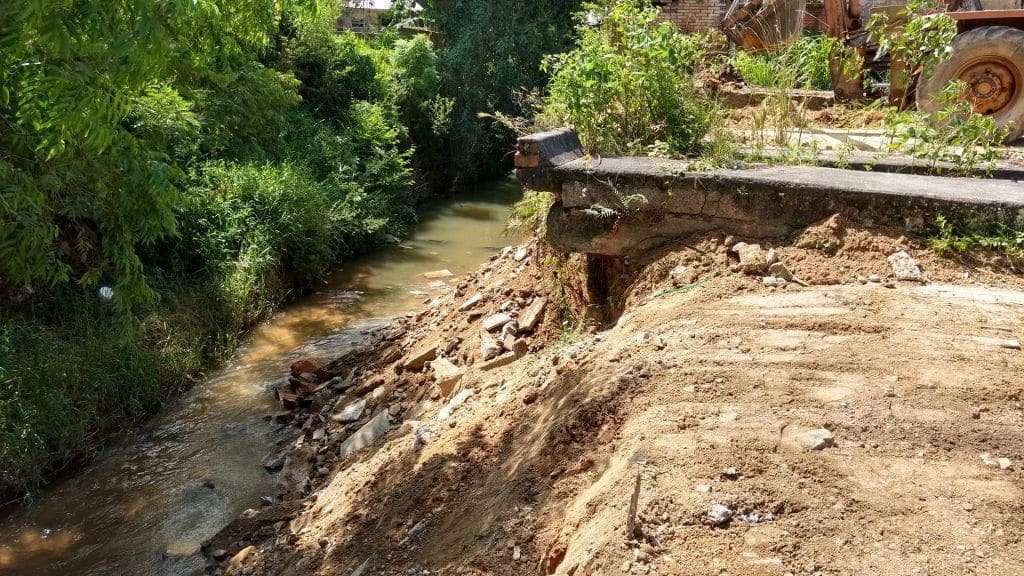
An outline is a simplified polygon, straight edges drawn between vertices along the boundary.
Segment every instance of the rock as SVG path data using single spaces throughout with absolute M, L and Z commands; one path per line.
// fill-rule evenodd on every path
M 700 493 L 704 493 L 706 494 L 711 493 L 713 489 L 711 485 L 705 484 L 699 484 L 695 486 L 695 490 Z
M 469 310 L 474 307 L 482 300 L 482 296 L 480 293 L 476 293 L 465 301 L 458 309 L 459 311 L 464 312 Z
M 516 340 L 515 334 L 508 333 L 503 335 L 501 342 L 504 349 L 508 351 L 514 351 L 514 347 Z
M 779 257 L 774 248 L 772 248 L 767 251 L 766 260 L 769 266 L 779 263 Z
M 452 277 L 453 273 L 447 269 L 440 270 L 423 273 L 422 276 L 423 277 L 430 280 L 435 280 L 447 278 Z
M 272 473 L 278 472 L 284 468 L 286 461 L 286 455 L 277 455 L 265 459 L 262 465 L 267 472 Z
M 438 358 L 431 362 L 431 367 L 434 373 L 435 380 L 437 384 L 442 390 L 444 394 L 449 394 L 454 387 L 464 375 L 465 371 L 464 369 L 454 364 L 449 360 L 445 358 Z
M 516 339 L 512 346 L 511 350 L 515 355 L 517 357 L 521 357 L 527 354 L 529 350 L 529 343 L 525 339 L 519 338 L 521 339 Z
M 527 392 L 523 399 L 523 403 L 527 405 L 533 404 L 538 398 L 539 394 L 537 390 L 532 389 Z
M 347 438 L 339 447 L 339 457 L 344 458 L 373 444 L 387 433 L 391 427 L 389 415 L 387 411 L 382 411 L 365 424 L 356 432 Z
M 350 576 L 364 576 L 368 569 L 370 560 L 369 558 L 365 560 L 357 567 L 351 572 Z
M 332 416 L 332 420 L 337 422 L 348 423 L 358 421 L 362 416 L 367 404 L 367 400 L 363 398 L 349 404 L 339 412 Z
M 509 352 L 487 361 L 480 365 L 481 370 L 487 371 L 499 368 L 515 362 L 518 358 L 514 352 Z
M 785 279 L 773 276 L 766 276 L 762 278 L 762 282 L 765 286 L 772 287 L 785 287 L 788 283 Z
M 501 343 L 489 333 L 485 331 L 481 331 L 480 336 L 480 351 L 481 355 L 485 361 L 495 358 L 502 354 L 504 349 Z
M 797 434 L 794 438 L 801 448 L 808 451 L 819 451 L 834 446 L 834 436 L 830 430 L 822 428 L 805 431 Z
M 868 282 L 873 283 L 881 283 L 882 279 L 880 275 L 872 273 L 867 278 Z
M 214 560 L 218 562 L 222 561 L 227 558 L 228 552 L 224 549 L 218 549 L 213 552 L 211 556 Z
M 514 546 L 513 549 L 512 556 L 512 560 L 515 561 L 519 561 L 522 557 L 521 549 L 517 546 Z
M 491 332 L 495 331 L 503 327 L 507 324 L 512 321 L 512 317 L 506 313 L 498 313 L 485 318 L 482 323 L 484 330 Z
M 989 453 L 983 453 L 981 456 L 982 461 L 986 466 L 997 467 L 1002 470 L 1009 470 L 1013 468 L 1012 461 L 1008 458 L 1004 457 L 996 458 L 992 457 Z
M 748 244 L 740 242 L 733 246 L 733 251 L 737 253 L 740 261 L 739 265 L 742 272 L 749 274 L 757 274 L 765 272 L 768 268 L 767 255 L 759 244 Z
M 774 276 L 785 280 L 788 282 L 794 282 L 794 274 L 781 262 L 775 262 L 769 266 L 769 273 Z
M 291 364 L 290 369 L 292 376 L 299 377 L 305 374 L 315 374 L 323 369 L 320 363 L 312 359 L 305 358 L 307 359 L 301 359 Z
M 547 298 L 543 297 L 538 297 L 526 308 L 521 312 L 517 321 L 519 330 L 525 333 L 531 333 L 535 330 L 542 318 L 547 304 Z
M 438 421 L 444 421 L 451 417 L 457 409 L 469 399 L 473 394 L 473 389 L 465 389 L 461 391 L 446 404 L 438 413 L 436 417 Z
M 707 520 L 712 526 L 719 527 L 726 525 L 731 519 L 733 515 L 733 511 L 731 509 L 724 505 L 716 503 L 711 506 L 707 515 Z
M 669 278 L 675 287 L 692 284 L 697 278 L 697 273 L 687 266 L 680 263 L 669 272 Z
M 915 260 L 905 251 L 901 251 L 889 256 L 888 259 L 897 280 L 902 281 L 925 282 L 927 281 L 921 269 Z
M 397 237 L 393 235 L 389 234 L 384 234 L 382 240 L 387 244 L 396 245 L 401 244 L 401 240 Z
M 516 250 L 513 257 L 515 261 L 520 262 L 526 259 L 529 254 L 529 250 L 525 247 L 521 247 Z
M 255 546 L 250 545 L 242 549 L 231 558 L 228 563 L 229 569 L 239 569 L 256 550 Z
M 437 354 L 437 348 L 436 344 L 425 344 L 414 350 L 403 363 L 403 367 L 410 370 L 417 371 L 423 368 L 426 363 L 435 359 Z

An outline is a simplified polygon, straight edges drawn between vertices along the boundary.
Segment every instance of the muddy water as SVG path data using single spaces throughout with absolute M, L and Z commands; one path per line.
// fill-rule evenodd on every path
M 398 315 L 419 308 L 423 300 L 446 289 L 447 284 L 422 278 L 425 272 L 448 268 L 457 277 L 475 269 L 499 248 L 513 241 L 502 233 L 510 206 L 520 193 L 513 182 L 500 182 L 427 210 L 413 238 L 339 270 L 322 289 L 282 311 L 258 329 L 233 360 L 85 470 L 53 486 L 37 502 L 0 518 L 0 576 L 87 575 L 180 575 L 201 572 L 202 561 L 197 552 L 202 542 L 247 508 L 257 506 L 260 496 L 272 493 L 274 478 L 259 465 L 278 435 L 264 417 L 275 408 L 270 387 L 281 381 L 291 360 L 307 354 L 330 356 L 362 340 L 378 318 Z

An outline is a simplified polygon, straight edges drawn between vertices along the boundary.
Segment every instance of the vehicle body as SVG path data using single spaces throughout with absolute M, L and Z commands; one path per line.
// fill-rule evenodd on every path
M 947 0 L 946 12 L 957 24 L 958 33 L 954 40 L 949 57 L 942 61 L 927 78 L 914 78 L 904 72 L 900 63 L 877 57 L 865 27 L 871 15 L 880 12 L 896 15 L 904 8 L 905 0 L 824 0 L 823 31 L 861 53 L 867 66 L 861 73 L 888 70 L 890 101 L 901 106 L 916 104 L 921 110 L 932 111 L 937 107 L 936 97 L 951 81 L 961 80 L 968 86 L 967 96 L 976 112 L 991 116 L 1008 131 L 1008 141 L 1024 136 L 1024 0 Z M 735 0 L 722 22 L 722 29 L 734 43 L 749 50 L 774 50 L 794 40 L 801 32 L 806 0 Z M 863 77 L 844 75 L 838 62 L 833 62 L 833 87 L 837 98 L 851 100 L 864 98 Z

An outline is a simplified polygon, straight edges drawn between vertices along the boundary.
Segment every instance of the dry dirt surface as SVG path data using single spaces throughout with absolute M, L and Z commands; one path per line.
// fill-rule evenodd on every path
M 1024 284 L 1019 277 L 942 261 L 896 235 L 844 229 L 839 245 L 829 242 L 838 232 L 826 222 L 776 252 L 809 286 L 766 287 L 761 278 L 737 272 L 732 239 L 707 237 L 663 251 L 635 265 L 622 316 L 607 329 L 538 338 L 531 352 L 500 368 L 483 371 L 467 352 L 456 358 L 467 370 L 454 390 L 414 409 L 379 442 L 342 462 L 297 505 L 294 514 L 263 539 L 236 534 L 230 553 L 248 544 L 244 558 L 218 563 L 210 570 L 235 574 L 328 575 L 526 574 L 831 575 L 1024 575 L 1024 340 Z M 885 257 L 898 250 L 910 251 L 931 282 L 892 282 Z M 462 296 L 437 318 L 456 318 Z M 471 334 L 465 322 L 434 325 Z M 878 281 L 856 278 L 875 271 Z

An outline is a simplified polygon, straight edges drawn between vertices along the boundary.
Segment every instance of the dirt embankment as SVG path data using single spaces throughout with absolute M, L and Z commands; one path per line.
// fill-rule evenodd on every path
M 834 217 L 771 250 L 716 236 L 693 238 L 624 267 L 609 289 L 625 311 L 615 324 L 600 331 L 562 332 L 558 308 L 583 296 L 564 286 L 538 245 L 506 252 L 444 299 L 392 331 L 343 395 L 294 411 L 306 433 L 288 451 L 280 493 L 210 542 L 211 573 L 292 575 L 449 574 L 923 575 L 1024 573 L 1024 352 L 1024 280 L 998 268 L 944 261 L 895 233 L 862 229 Z M 332 417 L 362 397 L 368 401 L 358 420 L 345 424 Z M 536 325 L 530 326 L 537 302 L 545 302 Z M 896 281 L 919 273 L 920 281 Z

